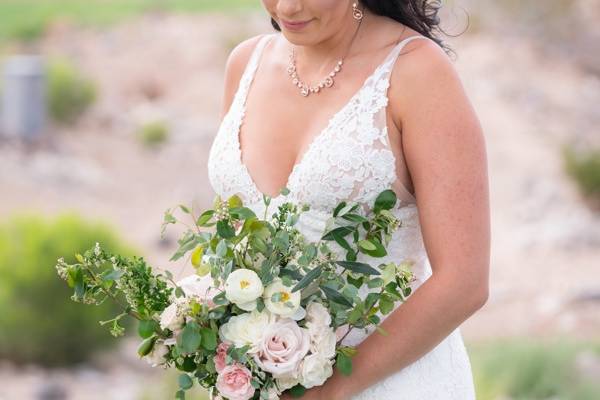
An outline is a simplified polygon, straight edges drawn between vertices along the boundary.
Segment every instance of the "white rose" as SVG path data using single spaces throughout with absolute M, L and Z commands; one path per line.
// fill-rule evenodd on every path
M 310 337 L 307 329 L 299 327 L 295 321 L 289 318 L 285 318 L 277 321 L 266 328 L 259 345 L 259 351 L 254 354 L 254 358 L 258 365 L 261 369 L 272 374 L 275 378 L 297 373 L 298 367 L 308 352 L 310 344 Z
M 313 322 L 308 322 L 306 325 L 310 334 L 311 342 L 310 349 L 313 354 L 318 354 L 323 357 L 330 359 L 335 356 L 336 352 L 337 337 L 333 329 L 327 326 L 318 325 Z
M 174 332 L 176 332 L 182 328 L 185 322 L 184 317 L 180 311 L 178 302 L 176 301 L 163 310 L 160 316 L 160 325 L 162 329 L 168 329 Z
M 282 317 L 291 317 L 298 313 L 300 308 L 301 295 L 301 291 L 292 292 L 292 287 L 285 286 L 281 280 L 282 279 L 275 279 L 266 289 L 264 293 L 264 299 L 265 305 L 269 311 Z
M 144 357 L 149 364 L 154 367 L 161 365 L 165 362 L 165 356 L 169 353 L 169 349 L 162 340 L 158 340 L 154 345 L 153 350 L 149 354 Z
M 312 302 L 306 306 L 306 321 L 317 325 L 328 326 L 331 324 L 331 316 L 327 308 L 318 302 Z
M 307 389 L 317 386 L 323 385 L 328 378 L 332 376 L 333 372 L 332 364 L 333 365 L 332 360 L 327 359 L 317 354 L 313 354 L 308 356 L 303 360 L 300 371 L 299 381 Z
M 256 307 L 256 299 L 263 294 L 264 288 L 260 279 L 254 271 L 247 269 L 239 269 L 232 272 L 228 277 L 225 283 L 225 291 L 227 299 L 245 311 L 253 311 Z
M 275 317 L 267 311 L 259 312 L 255 310 L 250 313 L 246 313 L 231 317 L 228 322 L 222 325 L 219 330 L 219 334 L 222 341 L 226 341 L 232 343 L 237 347 L 242 347 L 246 345 L 250 345 L 249 353 L 255 353 L 266 329 L 275 321 Z

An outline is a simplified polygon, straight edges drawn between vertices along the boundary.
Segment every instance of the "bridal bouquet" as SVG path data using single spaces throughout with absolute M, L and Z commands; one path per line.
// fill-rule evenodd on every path
M 106 253 L 97 242 L 94 248 L 76 256 L 77 263 L 67 264 L 61 257 L 56 266 L 59 275 L 74 289 L 73 301 L 99 305 L 108 298 L 123 304 L 123 313 L 101 325 L 109 324 L 113 335 L 122 336 L 125 329 L 119 321 L 128 314 L 138 320 L 138 334 L 142 339 L 137 352 L 154 366 L 173 367 L 181 371 L 176 399 L 184 399 L 186 391 L 196 383 L 208 389 L 212 399 L 246 400 L 253 399 L 276 399 L 288 389 L 293 396 L 300 396 L 306 389 L 323 384 L 332 375 L 334 366 L 343 374 L 351 374 L 355 349 L 342 343 L 344 339 L 353 329 L 377 328 L 383 315 L 390 313 L 398 302 L 403 301 L 411 293 L 410 261 L 371 264 L 357 261 L 361 252 L 374 260 L 387 254 L 386 246 L 401 222 L 390 211 L 397 201 L 392 189 L 381 192 L 368 212 L 363 212 L 357 204 L 340 203 L 332 212 L 322 236 L 317 242 L 309 242 L 296 226 L 307 206 L 285 201 L 268 217 L 270 198 L 264 195 L 265 212 L 261 219 L 236 196 L 225 200 L 217 197 L 213 208 L 198 215 L 184 205 L 166 211 L 161 236 L 169 224 L 183 223 L 187 226 L 170 261 L 187 256 L 196 273 L 176 282 L 169 271 L 156 272 L 139 257 L 128 258 Z M 175 210 L 192 219 L 192 224 L 177 220 Z

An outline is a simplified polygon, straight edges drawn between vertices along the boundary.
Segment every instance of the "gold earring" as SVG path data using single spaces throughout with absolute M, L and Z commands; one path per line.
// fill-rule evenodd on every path
M 363 16 L 363 11 L 358 8 L 358 6 L 357 2 L 354 2 L 352 6 L 353 10 L 353 18 L 359 21 L 362 20 Z

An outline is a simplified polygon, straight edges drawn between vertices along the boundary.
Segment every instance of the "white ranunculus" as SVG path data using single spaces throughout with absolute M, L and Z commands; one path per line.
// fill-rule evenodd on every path
M 274 323 L 268 326 L 263 335 L 258 347 L 259 351 L 254 354 L 254 358 L 258 365 L 261 369 L 272 374 L 275 378 L 292 374 L 296 374 L 301 361 L 307 355 L 310 345 L 310 336 L 307 329 L 299 327 L 295 320 L 287 318 L 278 320 Z
M 226 341 L 232 343 L 237 347 L 242 347 L 246 345 L 250 345 L 249 353 L 254 353 L 259 350 L 257 349 L 265 331 L 271 324 L 275 322 L 275 317 L 267 311 L 259 312 L 255 310 L 251 312 L 231 317 L 228 322 L 222 325 L 219 330 L 219 334 L 222 341 Z
M 263 294 L 264 288 L 258 275 L 253 270 L 243 268 L 234 271 L 229 275 L 225 283 L 225 293 L 227 299 L 242 309 L 250 312 L 256 308 L 256 299 Z
M 157 340 L 152 350 L 149 354 L 144 357 L 149 364 L 153 367 L 164 364 L 166 355 L 169 354 L 169 349 L 162 340 Z
M 323 385 L 328 378 L 332 376 L 333 372 L 332 364 L 333 365 L 332 360 L 322 357 L 318 354 L 311 354 L 304 359 L 300 368 L 299 381 L 307 389 L 317 386 Z
M 292 288 L 284 285 L 281 279 L 276 279 L 269 285 L 268 285 L 264 293 L 264 302 L 267 309 L 273 313 L 282 317 L 291 317 L 298 312 L 300 307 L 301 295 L 301 291 L 292 292 Z
M 336 348 L 337 338 L 334 330 L 330 327 L 316 324 L 313 322 L 308 322 L 306 326 L 309 332 L 311 340 L 310 349 L 313 354 L 318 354 L 323 357 L 329 359 L 334 357 L 336 353 Z
M 327 308 L 318 302 L 312 302 L 306 306 L 306 321 L 312 323 L 316 325 L 325 326 L 329 326 L 331 323 L 331 316 Z
M 160 316 L 160 325 L 162 329 L 168 329 L 174 332 L 176 332 L 182 328 L 185 322 L 184 317 L 179 310 L 179 305 L 177 301 L 176 301 L 163 310 Z

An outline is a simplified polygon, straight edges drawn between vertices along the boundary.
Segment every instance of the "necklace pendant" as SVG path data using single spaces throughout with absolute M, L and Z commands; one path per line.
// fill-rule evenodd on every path
M 330 76 L 326 78 L 324 82 L 324 86 L 328 88 L 332 86 L 333 86 L 334 82 L 333 78 Z
M 306 97 L 308 96 L 310 92 L 308 86 L 304 85 L 303 85 L 300 92 L 302 96 Z

